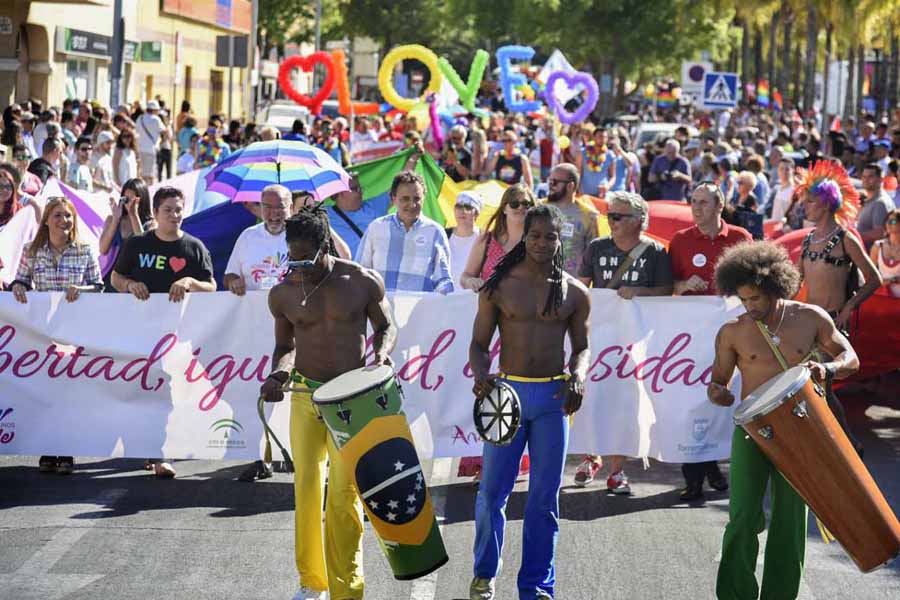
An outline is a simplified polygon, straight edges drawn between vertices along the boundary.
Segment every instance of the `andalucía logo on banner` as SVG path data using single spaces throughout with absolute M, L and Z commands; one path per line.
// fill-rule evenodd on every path
M 213 434 L 208 441 L 208 448 L 245 448 L 245 441 L 241 438 L 243 431 L 243 427 L 237 420 L 225 418 L 216 421 L 208 428 Z
M 12 408 L 0 408 L 0 444 L 10 444 L 15 437 L 15 423 L 10 417 L 10 416 L 14 409 Z

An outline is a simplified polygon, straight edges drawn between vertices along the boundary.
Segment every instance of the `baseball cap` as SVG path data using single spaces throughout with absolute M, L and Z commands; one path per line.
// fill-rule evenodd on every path
M 873 145 L 876 147 L 883 147 L 889 149 L 891 148 L 891 142 L 888 140 L 883 139 L 879 139 L 875 141 L 874 140 Z
M 155 100 L 151 100 L 147 102 L 147 110 L 158 110 L 161 108 L 160 107 L 159 103 Z
M 479 193 L 472 191 L 463 191 L 458 194 L 455 202 L 457 205 L 470 206 L 474 208 L 479 212 L 481 212 L 483 205 L 483 201 Z
M 684 150 L 700 149 L 700 145 L 699 140 L 695 139 L 690 139 L 685 146 Z
M 115 141 L 115 136 L 109 131 L 103 131 L 98 135 L 97 142 L 98 145 L 103 143 Z
M 35 120 L 35 116 L 32 112 L 28 111 L 26 111 L 21 114 L 20 119 L 22 121 L 33 121 Z

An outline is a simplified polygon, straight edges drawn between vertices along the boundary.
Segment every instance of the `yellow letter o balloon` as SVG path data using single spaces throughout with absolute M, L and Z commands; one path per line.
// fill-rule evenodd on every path
M 439 68 L 437 56 L 429 49 L 421 45 L 403 45 L 394 48 L 387 54 L 381 64 L 378 74 L 378 85 L 384 99 L 396 108 L 405 112 L 409 111 L 417 105 L 421 99 L 412 99 L 402 97 L 393 86 L 392 77 L 395 65 L 405 59 L 415 59 L 425 64 L 430 72 L 430 81 L 426 92 L 432 92 L 437 93 L 440 89 L 442 82 L 442 74 Z

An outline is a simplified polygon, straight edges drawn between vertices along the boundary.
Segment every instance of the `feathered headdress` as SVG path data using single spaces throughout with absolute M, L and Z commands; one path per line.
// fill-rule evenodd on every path
M 808 193 L 818 198 L 823 204 L 827 205 L 838 221 L 844 225 L 852 224 L 856 219 L 859 207 L 859 195 L 853 185 L 847 172 L 838 161 L 826 160 L 820 160 L 813 165 L 811 169 L 797 169 L 801 179 L 796 190 L 801 196 Z

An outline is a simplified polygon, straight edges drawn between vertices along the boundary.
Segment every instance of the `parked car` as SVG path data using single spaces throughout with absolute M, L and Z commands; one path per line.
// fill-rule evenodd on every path
M 258 119 L 263 126 L 270 126 L 279 130 L 283 134 L 291 132 L 295 119 L 301 119 L 309 130 L 312 122 L 312 115 L 308 109 L 291 101 L 276 101 L 261 109 Z
M 635 135 L 634 148 L 641 148 L 646 143 L 655 143 L 660 137 L 665 138 L 674 137 L 675 130 L 684 125 L 680 123 L 645 123 L 643 122 L 638 124 Z M 694 126 L 687 126 L 690 134 L 690 138 L 695 138 L 699 136 L 699 132 Z

